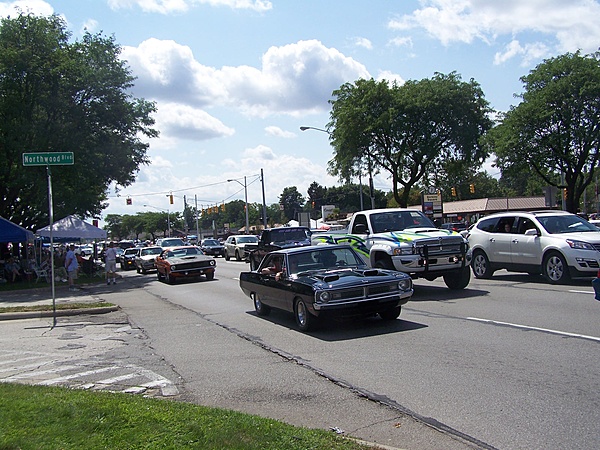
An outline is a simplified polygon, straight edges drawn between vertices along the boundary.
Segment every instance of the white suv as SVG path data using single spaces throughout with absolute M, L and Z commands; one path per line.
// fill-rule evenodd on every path
M 596 275 L 600 267 L 600 230 L 577 215 L 563 211 L 541 211 L 537 212 L 506 212 L 489 215 L 479 220 L 471 230 L 468 239 L 473 253 L 471 268 L 476 278 L 490 278 L 495 270 L 502 269 L 533 274 L 541 274 L 551 283 L 565 283 L 572 277 L 591 277 Z

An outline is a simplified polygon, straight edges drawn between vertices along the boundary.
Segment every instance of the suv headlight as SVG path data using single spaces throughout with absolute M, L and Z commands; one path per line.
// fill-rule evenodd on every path
M 577 240 L 567 239 L 566 241 L 569 246 L 574 249 L 592 250 L 596 249 L 590 244 L 586 242 Z

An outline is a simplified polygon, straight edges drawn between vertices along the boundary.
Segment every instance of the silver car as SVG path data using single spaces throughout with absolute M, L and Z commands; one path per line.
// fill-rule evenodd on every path
M 506 212 L 494 214 L 480 219 L 470 231 L 468 239 L 473 253 L 471 267 L 476 278 L 490 278 L 496 270 L 502 269 L 533 274 L 541 274 L 551 283 L 564 283 L 573 277 L 595 277 L 600 267 L 600 230 L 577 215 L 563 211 L 550 210 L 534 212 Z
M 138 254 L 135 259 L 135 264 L 137 271 L 137 273 L 141 273 L 145 274 L 149 271 L 156 270 L 155 262 L 156 258 L 162 251 L 162 247 L 158 246 L 147 247 L 141 248 Z
M 224 244 L 225 250 L 225 258 L 228 262 L 233 256 L 238 262 L 245 258 L 245 246 L 250 243 L 254 248 L 259 241 L 257 236 L 253 235 L 234 235 L 228 237 Z

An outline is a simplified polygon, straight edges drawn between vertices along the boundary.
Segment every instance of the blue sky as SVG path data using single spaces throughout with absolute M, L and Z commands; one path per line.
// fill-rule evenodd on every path
M 313 181 L 328 187 L 340 184 L 325 171 L 333 155 L 326 134 L 314 130 L 300 131 L 299 126 L 325 127 L 329 119 L 331 92 L 340 86 L 362 77 L 400 81 L 430 78 L 436 72 L 458 72 L 464 80 L 476 79 L 494 109 L 504 111 L 519 101 L 513 95 L 523 91 L 520 79 L 544 59 L 580 49 L 585 55 L 600 48 L 600 2 L 596 0 L 362 0 L 44 0 L 0 2 L 0 16 L 15 15 L 15 8 L 45 15 L 56 13 L 64 17 L 74 38 L 80 38 L 84 29 L 113 36 L 123 49 L 122 55 L 137 78 L 133 95 L 157 102 L 156 126 L 161 136 L 148 142 L 151 164 L 141 168 L 134 185 L 119 190 L 111 189 L 107 214 L 130 214 L 158 209 L 182 211 L 184 195 L 192 205 L 196 198 L 200 207 L 244 198 L 244 186 L 228 179 L 247 180 L 248 201 L 262 203 L 262 189 L 257 175 L 264 170 L 266 202 L 275 203 L 285 186 L 296 186 L 302 195 Z M 374 186 L 385 191 L 392 188 L 388 178 L 377 177 Z M 167 194 L 174 193 L 175 205 L 169 205 Z M 132 205 L 126 205 L 126 197 L 132 198 Z

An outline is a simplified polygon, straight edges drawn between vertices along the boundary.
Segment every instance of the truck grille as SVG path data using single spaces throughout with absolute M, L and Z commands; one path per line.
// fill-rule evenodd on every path
M 418 254 L 424 257 L 432 257 L 453 254 L 464 254 L 466 251 L 466 247 L 462 238 L 460 237 L 451 237 L 440 239 L 434 238 L 421 240 L 416 243 L 416 247 Z

